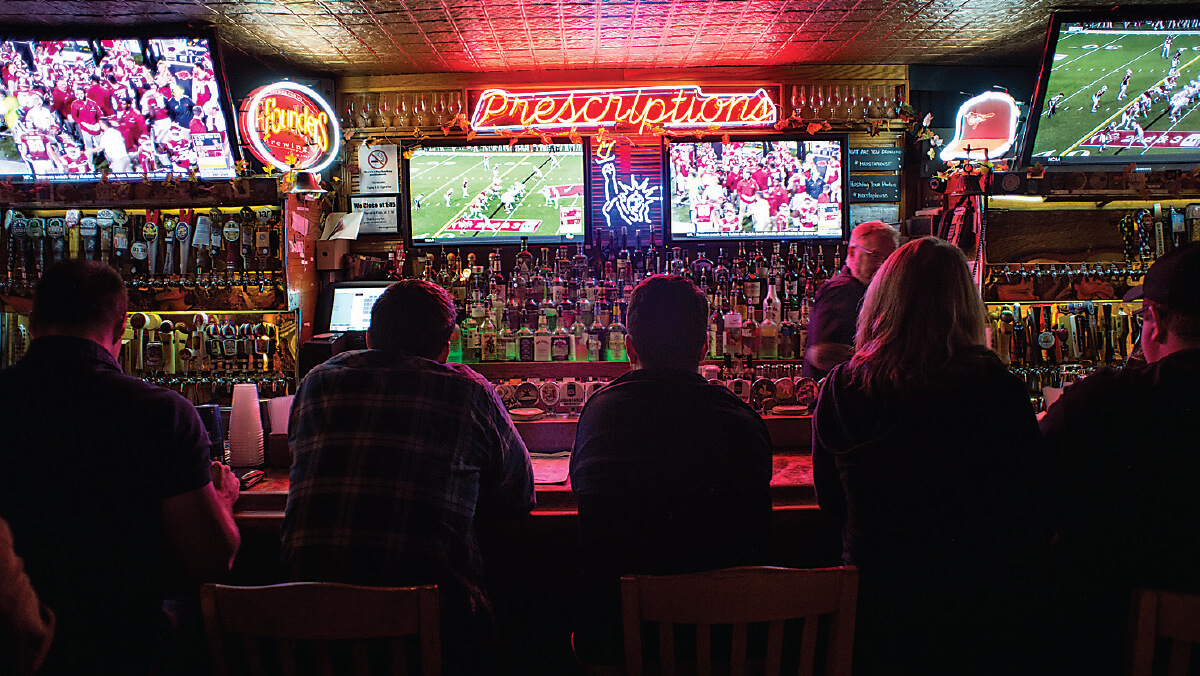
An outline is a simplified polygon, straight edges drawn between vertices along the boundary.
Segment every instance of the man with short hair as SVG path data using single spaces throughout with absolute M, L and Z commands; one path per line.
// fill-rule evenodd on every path
M 11 524 L 17 554 L 22 557 L 34 588 L 57 617 L 57 635 L 41 674 L 117 673 L 138 674 L 170 670 L 170 628 L 163 609 L 166 582 L 181 570 L 193 582 L 212 581 L 229 572 L 241 538 L 231 513 L 239 488 L 229 468 L 210 460 L 211 443 L 195 408 L 179 394 L 121 373 L 119 362 L 128 299 L 122 278 L 104 262 L 74 259 L 47 268 L 37 287 L 30 316 L 31 344 L 22 360 L 0 373 L 0 426 L 6 437 L 0 451 L 0 516 Z
M 1116 369 L 1101 369 L 1067 388 L 1041 421 L 1047 449 L 1052 452 L 1053 486 L 1057 497 L 1054 572 L 1061 617 L 1063 660 L 1071 673 L 1123 674 L 1121 658 L 1131 590 L 1138 588 L 1162 588 L 1200 592 L 1200 495 L 1195 488 L 1200 471 L 1196 422 L 1200 412 L 1200 244 L 1194 244 L 1160 258 L 1125 300 L 1143 297 L 1141 345 L 1147 364 Z
M 817 291 L 810 312 L 802 371 L 802 375 L 818 380 L 824 377 L 834 366 L 848 360 L 852 356 L 858 313 L 868 285 L 883 262 L 898 248 L 900 236 L 896 230 L 882 221 L 867 221 L 855 227 L 851 235 L 845 265 Z
M 580 610 L 575 637 L 575 649 L 585 660 L 610 664 L 621 660 L 619 577 L 624 574 L 671 574 L 767 563 L 772 510 L 769 489 L 772 467 L 772 443 L 763 421 L 751 408 L 726 389 L 709 384 L 696 370 L 707 348 L 708 299 L 688 278 L 656 274 L 641 282 L 634 290 L 629 305 L 625 346 L 632 369 L 591 397 L 580 416 L 570 463 L 570 482 L 578 503 L 582 569 Z
M 436 284 L 411 278 L 391 285 L 373 306 L 366 349 L 342 353 L 314 369 L 302 380 L 290 414 L 289 443 L 293 454 L 288 501 L 282 527 L 282 552 L 286 575 L 294 581 L 326 581 L 378 586 L 396 586 L 433 583 L 439 585 L 447 673 L 474 673 L 494 657 L 492 608 L 485 588 L 479 540 L 480 522 L 527 514 L 535 502 L 530 455 L 490 382 L 467 366 L 446 361 L 457 312 L 452 296 Z

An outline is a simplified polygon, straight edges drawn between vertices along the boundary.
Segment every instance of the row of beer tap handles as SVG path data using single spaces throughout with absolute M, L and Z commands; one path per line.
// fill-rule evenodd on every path
M 136 375 L 150 377 L 173 376 L 231 380 L 238 377 L 282 371 L 282 364 L 279 355 L 279 333 L 276 324 L 264 322 L 235 324 L 232 320 L 216 321 L 206 313 L 195 313 L 190 321 L 165 319 L 153 313 L 136 312 L 129 315 L 126 349 L 128 371 Z
M 1145 275 L 1146 267 L 1142 262 L 1111 261 L 1107 262 L 1064 264 L 1017 263 L 993 264 L 989 266 L 991 281 L 1007 284 L 1019 283 L 1030 280 L 1037 281 L 1056 281 L 1062 278 L 1069 283 L 1086 279 L 1099 279 L 1115 282 L 1129 279 L 1135 282 Z
M 1120 304 L 1084 302 L 1033 305 L 1025 308 L 1019 303 L 989 307 L 991 344 L 993 348 L 1004 362 L 1015 367 L 1035 367 L 1074 363 L 1106 364 L 1115 365 L 1125 362 L 1131 346 L 1140 338 L 1140 322 Z
M 266 206 L 256 211 L 244 206 L 239 212 L 228 214 L 215 207 L 203 214 L 187 208 L 175 214 L 149 209 L 144 216 L 130 215 L 121 209 L 100 209 L 95 216 L 83 216 L 79 209 L 67 210 L 62 217 L 28 218 L 17 210 L 9 210 L 4 220 L 7 245 L 7 272 L 2 291 L 8 294 L 29 295 L 48 262 L 59 262 L 66 257 L 105 261 L 118 270 L 132 287 L 155 289 L 192 286 L 208 288 L 257 285 L 261 289 L 282 283 L 282 260 L 278 210 Z

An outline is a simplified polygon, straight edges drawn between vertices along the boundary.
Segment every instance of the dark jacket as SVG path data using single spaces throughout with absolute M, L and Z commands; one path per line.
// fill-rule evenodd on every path
M 1029 626 L 1049 540 L 1040 475 L 1044 467 L 1037 424 L 1025 387 L 993 354 L 981 348 L 956 359 L 940 373 L 930 375 L 929 384 L 901 389 L 891 384 L 871 394 L 852 378 L 847 363 L 834 368 L 823 386 L 814 415 L 813 465 L 820 508 L 843 526 L 844 563 L 860 567 L 859 634 L 856 638 L 856 668 L 870 674 L 872 667 L 911 668 L 916 673 L 1008 673 L 1012 667 L 997 655 L 1025 655 L 1029 651 L 1013 650 L 1028 638 L 1013 628 Z

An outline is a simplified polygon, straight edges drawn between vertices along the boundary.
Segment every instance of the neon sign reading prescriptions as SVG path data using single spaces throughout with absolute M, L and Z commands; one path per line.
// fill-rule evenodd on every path
M 751 93 L 703 93 L 698 85 L 590 90 L 570 90 L 534 93 L 512 92 L 502 89 L 487 89 L 482 92 L 471 117 L 471 127 L 479 132 L 573 129 L 582 130 L 610 127 L 631 128 L 642 134 L 660 127 L 669 130 L 769 126 L 778 121 L 778 108 L 763 87 Z

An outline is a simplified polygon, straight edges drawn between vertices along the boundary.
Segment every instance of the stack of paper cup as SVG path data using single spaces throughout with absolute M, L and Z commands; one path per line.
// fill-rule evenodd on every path
M 261 465 L 264 461 L 263 431 L 256 383 L 234 384 L 228 435 L 230 463 L 234 467 L 249 467 Z

